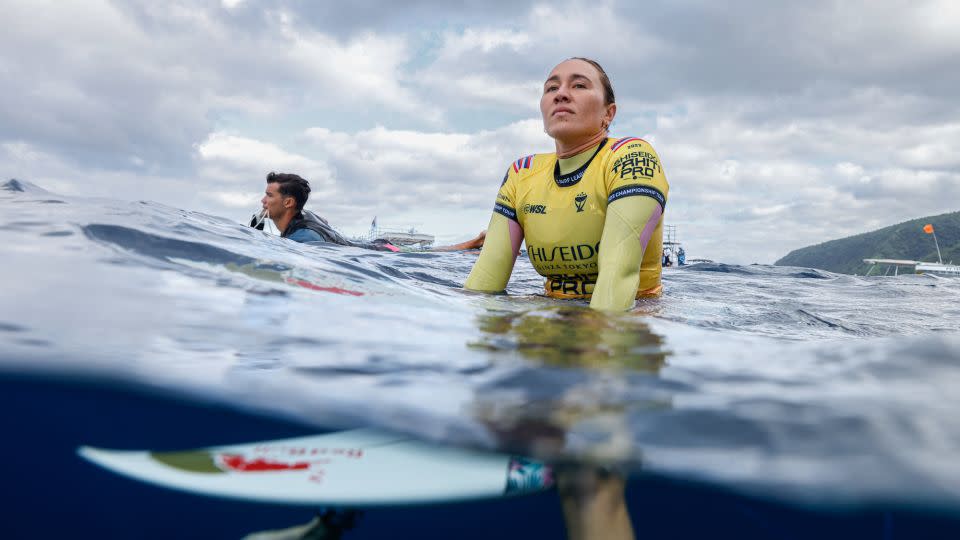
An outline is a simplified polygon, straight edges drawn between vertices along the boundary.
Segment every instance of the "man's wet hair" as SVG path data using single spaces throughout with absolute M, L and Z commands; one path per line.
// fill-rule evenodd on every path
M 308 200 L 311 189 L 308 181 L 298 175 L 289 173 L 284 173 L 270 172 L 266 177 L 267 184 L 275 183 L 279 184 L 278 190 L 281 195 L 294 197 L 297 204 L 297 210 L 300 211 Z

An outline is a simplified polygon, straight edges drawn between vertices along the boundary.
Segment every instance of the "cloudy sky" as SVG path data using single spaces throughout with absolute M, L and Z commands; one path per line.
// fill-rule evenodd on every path
M 529 3 L 495 0 L 448 2 L 420 0 L 335 2 L 230 0 L 185 2 L 0 0 L 5 23 L 0 39 L 0 178 L 17 177 L 62 194 L 149 200 L 244 221 L 257 206 L 269 170 L 299 172 L 315 187 L 310 206 L 351 234 L 365 231 L 375 215 L 383 226 L 415 226 L 444 240 L 465 239 L 485 227 L 504 169 L 516 157 L 554 148 L 542 129 L 537 102 L 544 77 L 556 63 L 570 56 L 591 56 L 605 66 L 616 88 L 619 110 L 611 134 L 645 137 L 657 149 L 672 188 L 665 221 L 676 226 L 689 254 L 733 263 L 772 262 L 792 249 L 929 214 L 960 210 L 960 3 L 953 1 L 850 0 L 793 2 L 611 1 Z

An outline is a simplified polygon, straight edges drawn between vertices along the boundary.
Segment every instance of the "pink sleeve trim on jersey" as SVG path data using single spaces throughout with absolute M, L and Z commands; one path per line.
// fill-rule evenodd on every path
M 650 218 L 646 224 L 639 237 L 639 240 L 641 244 L 641 248 L 645 251 L 648 244 L 656 228 L 663 213 L 663 210 L 658 206 L 656 206 L 653 211 Z
M 519 254 L 520 246 L 524 238 L 524 234 L 520 225 L 515 221 L 509 219 L 508 224 L 512 249 L 512 253 L 516 256 Z

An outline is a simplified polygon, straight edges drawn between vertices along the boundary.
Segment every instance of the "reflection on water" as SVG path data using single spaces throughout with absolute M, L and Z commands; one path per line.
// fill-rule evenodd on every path
M 655 333 L 643 319 L 627 314 L 604 313 L 578 306 L 559 305 L 534 311 L 491 313 L 480 314 L 476 319 L 482 338 L 469 346 L 496 352 L 516 351 L 525 358 L 546 366 L 590 369 L 638 371 L 656 373 L 664 366 L 670 353 L 662 336 Z
M 534 449 L 537 456 L 560 460 L 575 454 L 581 460 L 610 464 L 638 464 L 641 453 L 629 435 L 629 417 L 642 411 L 670 407 L 670 400 L 662 391 L 636 392 L 631 400 L 623 400 L 624 390 L 649 388 L 671 354 L 662 335 L 657 333 L 641 318 L 633 314 L 615 314 L 598 312 L 581 305 L 559 305 L 521 312 L 487 312 L 476 317 L 481 339 L 469 344 L 472 348 L 490 352 L 493 358 L 510 358 L 514 352 L 530 363 L 531 367 L 480 392 L 472 413 L 494 432 L 500 447 Z

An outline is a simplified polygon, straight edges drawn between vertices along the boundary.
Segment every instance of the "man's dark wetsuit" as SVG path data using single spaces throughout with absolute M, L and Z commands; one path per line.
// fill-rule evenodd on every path
M 331 227 L 325 219 L 308 210 L 303 210 L 293 218 L 280 236 L 300 243 L 315 242 L 321 242 L 384 251 L 395 251 L 396 247 L 392 249 L 387 241 L 378 240 L 371 242 L 359 242 L 348 239 Z M 263 230 L 263 224 L 261 223 L 257 228 Z

